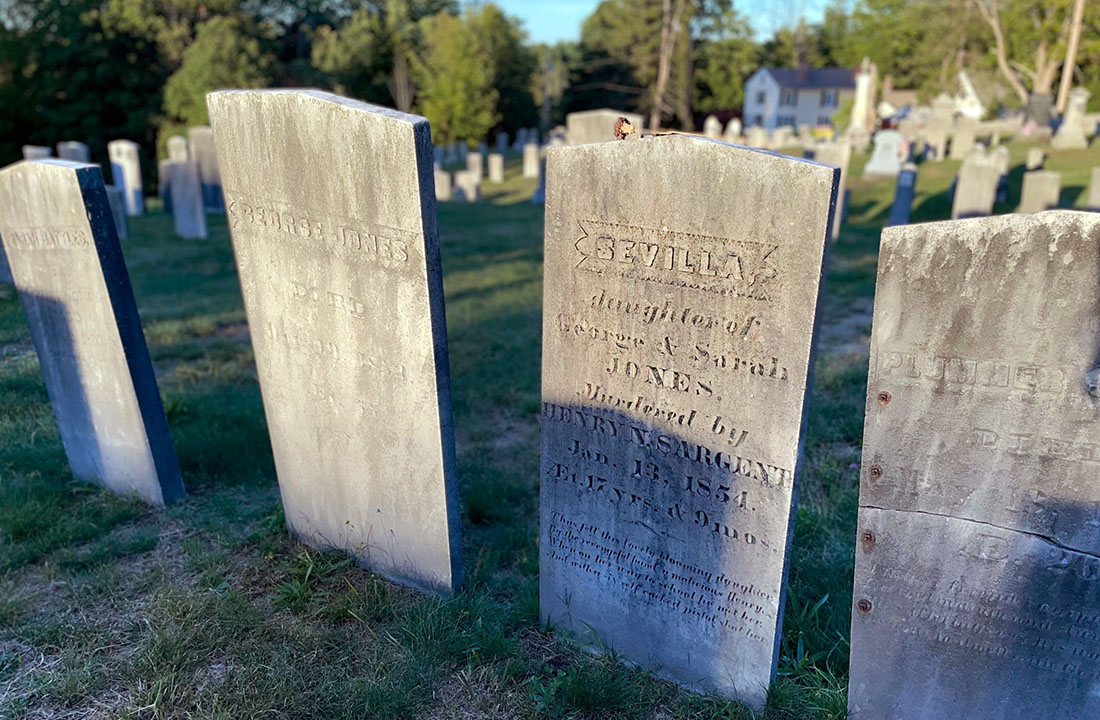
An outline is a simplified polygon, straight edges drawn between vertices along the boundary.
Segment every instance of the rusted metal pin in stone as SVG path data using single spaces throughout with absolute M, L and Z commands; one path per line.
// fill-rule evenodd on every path
M 879 403 L 884 406 L 890 403 L 892 396 L 890 392 L 886 391 L 880 391 L 877 396 Z
M 864 544 L 869 546 L 873 546 L 876 540 L 875 536 L 873 532 L 869 530 L 865 530 L 861 535 L 861 539 Z
M 860 611 L 866 613 L 870 612 L 873 607 L 871 601 L 865 599 L 861 599 L 857 602 L 857 606 Z
M 869 469 L 869 474 L 871 478 L 876 479 L 881 478 L 883 474 L 883 470 L 881 466 L 877 465 L 872 465 Z

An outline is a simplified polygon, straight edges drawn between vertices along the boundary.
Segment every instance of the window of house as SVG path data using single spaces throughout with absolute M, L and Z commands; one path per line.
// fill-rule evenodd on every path
M 757 104 L 763 105 L 766 101 L 766 95 L 765 91 L 758 91 L 756 100 Z
M 817 124 L 823 126 L 832 126 L 832 117 L 825 115 L 820 115 L 817 120 Z
M 754 124 L 760 126 L 758 125 L 763 125 L 763 116 L 758 114 L 755 118 Z
M 785 106 L 792 106 L 796 105 L 796 92 L 793 90 L 785 90 L 782 96 L 782 100 L 781 104 Z
M 837 107 L 837 90 L 824 90 L 821 95 L 821 107 Z

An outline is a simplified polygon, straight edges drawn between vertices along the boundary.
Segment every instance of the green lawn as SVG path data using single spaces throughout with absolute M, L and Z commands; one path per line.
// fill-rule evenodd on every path
M 445 204 L 440 215 L 463 515 L 468 590 L 449 602 L 418 595 L 354 567 L 340 554 L 314 552 L 286 537 L 227 228 L 213 215 L 208 242 L 174 238 L 170 218 L 156 213 L 133 221 L 125 252 L 190 498 L 161 512 L 72 481 L 20 307 L 11 287 L 0 286 L 0 711 L 0 717 L 361 718 L 751 718 L 753 714 L 739 705 L 693 695 L 611 659 L 590 656 L 538 627 L 538 428 L 542 274 L 542 207 L 525 202 L 535 184 L 519 177 L 519 158 L 510 156 L 506 181 L 477 204 Z M 849 614 L 867 354 L 878 238 L 893 195 L 893 179 L 861 179 L 862 156 L 853 162 L 848 223 L 831 255 L 795 536 L 780 671 L 764 719 L 845 718 Z M 958 162 L 921 166 L 913 221 L 943 220 L 950 213 L 946 191 Z M 1100 163 L 1100 147 L 1084 152 L 1051 153 L 1047 168 L 1063 171 L 1063 204 L 1081 203 L 1090 167 Z M 1011 175 L 1010 207 L 1018 201 L 1021 171 Z M 1012 143 L 1013 163 L 1021 165 L 1027 145 Z

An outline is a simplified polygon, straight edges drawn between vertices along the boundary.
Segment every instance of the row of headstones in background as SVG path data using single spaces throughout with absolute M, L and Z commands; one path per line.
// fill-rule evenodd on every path
M 158 171 L 167 174 L 166 188 L 170 203 L 166 203 L 166 208 L 171 212 L 176 234 L 187 239 L 201 239 L 207 237 L 206 209 L 204 199 L 204 187 L 200 178 L 199 164 L 195 156 L 195 148 L 183 135 L 173 135 L 166 140 L 168 159 L 166 163 L 158 163 Z
M 119 238 L 123 240 L 128 239 L 128 223 L 123 189 L 117 184 L 115 185 L 106 185 L 106 194 L 115 224 L 116 232 Z M 57 158 L 86 164 L 91 164 L 90 149 L 86 144 L 76 141 L 62 141 L 57 144 Z M 53 157 L 50 147 L 42 146 L 24 145 L 22 151 L 25 160 L 47 159 Z M 11 282 L 10 272 L 6 273 L 0 272 L 0 279 L 6 278 L 6 282 Z

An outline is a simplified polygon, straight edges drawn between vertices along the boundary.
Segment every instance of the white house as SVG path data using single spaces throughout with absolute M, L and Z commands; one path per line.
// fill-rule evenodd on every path
M 746 127 L 756 125 L 771 130 L 781 126 L 832 126 L 832 118 L 843 100 L 852 96 L 855 89 L 854 71 L 844 68 L 826 68 L 812 69 L 804 65 L 799 68 L 760 68 L 746 81 L 743 120 Z

